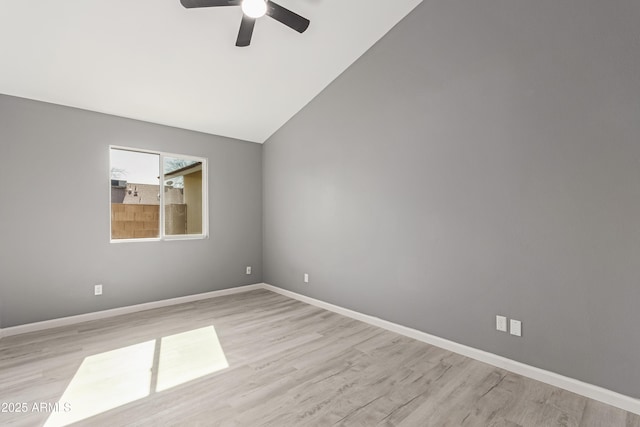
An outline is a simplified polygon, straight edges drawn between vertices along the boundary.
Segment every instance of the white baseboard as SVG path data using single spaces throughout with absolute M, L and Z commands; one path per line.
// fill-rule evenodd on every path
M 64 326 L 157 308 L 250 291 L 258 289 L 265 289 L 309 304 L 324 309 L 394 332 L 471 358 L 506 370 L 610 405 L 640 415 L 640 400 L 610 390 L 525 364 L 497 355 L 467 346 L 420 331 L 322 301 L 264 283 L 243 286 L 169 299 L 50 320 L 0 329 L 0 338 Z
M 258 289 L 264 289 L 263 283 L 249 285 L 186 296 L 163 300 L 128 306 L 66 317 L 21 325 L 0 329 L 0 338 L 15 335 L 44 330 L 58 327 L 71 325 L 83 322 L 101 319 L 158 308 L 222 296 L 240 293 Z
M 504 357 L 438 337 L 424 332 L 328 303 L 267 284 L 263 284 L 263 288 L 300 301 L 394 332 L 468 357 L 506 370 L 586 397 L 640 415 L 640 400 L 597 386 L 555 373 L 518 362 Z

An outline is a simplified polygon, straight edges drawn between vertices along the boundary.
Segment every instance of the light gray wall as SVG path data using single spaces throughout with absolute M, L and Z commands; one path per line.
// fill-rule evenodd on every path
M 238 286 L 262 281 L 262 218 L 261 145 L 146 123 L 80 110 L 0 95 L 0 275 L 1 327 L 7 327 L 32 322 Z M 206 240 L 109 244 L 109 144 L 203 156 L 209 159 L 209 196 L 210 238 Z M 104 283 L 104 296 L 93 296 L 93 285 Z M 253 275 L 245 275 L 245 265 L 253 265 Z
M 483 0 L 425 0 L 421 5 L 277 133 L 264 145 L 264 277 L 268 283 L 640 398 L 640 105 L 640 3 L 636 0 Z M 494 331 L 496 313 L 523 321 L 522 339 Z M 303 272 L 310 273 L 311 284 L 302 284 Z

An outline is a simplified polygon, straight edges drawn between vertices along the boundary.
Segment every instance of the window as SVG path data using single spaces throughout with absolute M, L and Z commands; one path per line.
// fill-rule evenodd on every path
M 111 241 L 154 240 L 187 239 L 207 237 L 208 223 L 206 189 L 206 159 L 192 156 L 162 153 L 118 147 L 110 147 L 110 189 Z

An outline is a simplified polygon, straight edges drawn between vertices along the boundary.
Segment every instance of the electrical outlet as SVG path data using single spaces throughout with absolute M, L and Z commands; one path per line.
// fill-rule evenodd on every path
M 102 295 L 103 291 L 103 286 L 102 284 L 98 284 L 94 286 L 94 295 L 99 296 L 97 295 Z
M 522 326 L 521 321 L 512 319 L 510 321 L 510 334 L 516 336 L 522 336 Z
M 309 274 L 305 273 L 304 274 L 304 283 L 309 283 Z
M 496 318 L 496 330 L 504 332 L 507 332 L 507 318 L 504 316 L 497 315 Z
M 252 268 L 251 266 L 247 266 L 246 269 L 246 273 L 247 275 L 251 275 L 252 273 Z

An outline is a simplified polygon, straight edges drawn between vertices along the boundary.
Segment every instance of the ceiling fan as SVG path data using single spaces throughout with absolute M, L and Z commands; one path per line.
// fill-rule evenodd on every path
M 249 46 L 251 39 L 256 19 L 267 15 L 302 34 L 308 28 L 310 21 L 307 19 L 269 0 L 180 0 L 182 5 L 186 8 L 215 7 L 222 6 L 241 6 L 243 11 L 243 15 L 236 44 L 236 46 L 241 47 Z

